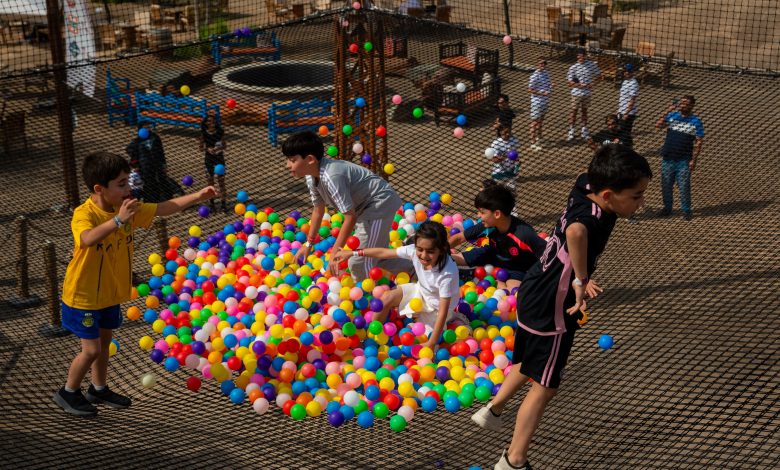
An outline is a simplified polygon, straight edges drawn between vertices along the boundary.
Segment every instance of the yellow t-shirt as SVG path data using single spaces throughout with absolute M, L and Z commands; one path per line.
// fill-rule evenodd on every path
M 132 265 L 134 246 L 133 236 L 135 227 L 149 228 L 156 214 L 157 204 L 144 203 L 130 220 L 122 227 L 115 230 L 98 243 L 91 247 L 81 246 L 81 232 L 92 229 L 113 218 L 116 213 L 103 211 L 90 199 L 74 210 L 71 226 L 74 238 L 74 248 L 73 257 L 67 268 L 64 280 L 62 300 L 65 304 L 73 308 L 89 310 L 96 310 L 119 304 L 130 299 L 132 288 Z

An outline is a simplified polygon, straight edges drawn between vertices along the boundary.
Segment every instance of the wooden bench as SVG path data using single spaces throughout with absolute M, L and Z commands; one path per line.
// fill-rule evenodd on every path
M 476 86 L 467 88 L 465 92 L 460 92 L 454 89 L 454 86 L 446 91 L 444 86 L 438 87 L 436 95 L 436 105 L 433 109 L 435 122 L 438 127 L 442 117 L 447 116 L 454 118 L 461 114 L 466 114 L 480 108 L 494 105 L 496 102 L 500 93 L 500 80 L 495 78 L 487 82 L 483 83 Z
M 321 126 L 325 126 L 332 131 L 334 127 L 333 100 L 322 100 L 316 99 L 301 102 L 297 100 L 284 103 L 273 103 L 268 112 L 268 135 L 269 141 L 274 147 L 278 146 L 279 135 L 307 130 L 316 131 Z
M 248 37 L 229 39 L 214 39 L 211 44 L 211 52 L 215 65 L 221 65 L 222 61 L 226 59 L 240 58 L 247 57 L 269 61 L 279 61 L 281 58 L 281 48 L 279 40 L 275 32 L 268 34 L 262 33 Z
M 484 74 L 489 73 L 494 77 L 498 77 L 499 54 L 498 50 L 490 50 L 466 44 L 462 42 L 457 43 L 443 44 L 439 45 L 439 61 L 440 65 L 451 69 L 461 76 L 469 78 L 473 81 L 475 85 L 481 82 Z
M 149 93 L 135 92 L 136 118 L 137 122 L 148 121 L 154 124 L 163 124 L 200 129 L 202 121 L 210 111 L 214 112 L 218 121 L 220 120 L 219 105 L 213 105 L 209 106 L 205 99 L 200 99 L 189 97 L 163 96 L 155 92 Z
M 109 126 L 113 128 L 113 122 L 117 121 L 124 122 L 129 125 L 134 124 L 135 114 L 135 99 L 130 80 L 126 78 L 113 77 L 109 67 L 106 73 L 106 102 Z

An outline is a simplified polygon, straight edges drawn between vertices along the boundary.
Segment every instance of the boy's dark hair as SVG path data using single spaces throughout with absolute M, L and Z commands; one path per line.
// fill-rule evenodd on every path
M 496 129 L 499 136 L 503 130 L 509 130 L 511 135 L 511 126 L 510 126 L 506 124 L 499 124 Z
M 613 122 L 617 123 L 618 121 L 618 116 L 615 114 L 608 114 L 606 117 L 606 123 L 609 124 L 613 123 Z
M 122 172 L 130 173 L 131 169 L 127 160 L 119 155 L 109 152 L 101 151 L 92 153 L 86 156 L 83 162 L 82 169 L 82 173 L 84 181 L 87 186 L 91 194 L 94 190 L 94 186 L 99 185 L 107 188 L 110 180 L 116 179 Z
M 509 104 L 509 96 L 506 94 L 502 94 L 504 93 L 500 94 L 499 93 L 499 98 L 503 100 L 505 103 Z
M 324 154 L 324 146 L 321 139 L 313 131 L 302 131 L 293 134 L 284 141 L 282 145 L 282 153 L 287 157 L 292 157 L 298 155 L 304 157 L 311 154 L 315 156 L 319 162 Z
M 684 95 L 683 98 L 686 99 L 690 102 L 691 106 L 694 106 L 696 101 L 694 96 L 692 95 Z
M 475 197 L 474 204 L 477 209 L 487 209 L 491 211 L 500 211 L 507 216 L 511 215 L 513 209 L 516 201 L 513 192 L 507 187 L 492 180 L 488 179 L 483 181 L 483 189 Z
M 593 192 L 597 192 L 607 188 L 615 191 L 619 191 L 636 186 L 642 178 L 652 178 L 652 171 L 646 159 L 629 147 L 621 144 L 608 144 L 601 147 L 596 153 L 588 167 L 588 181 Z
M 439 249 L 441 253 L 435 267 L 439 270 L 441 270 L 445 267 L 446 263 L 450 256 L 450 252 L 451 248 L 448 239 L 447 231 L 443 224 L 429 220 L 426 220 L 420 224 L 415 234 L 415 246 L 418 239 L 423 238 L 433 240 L 435 248 Z

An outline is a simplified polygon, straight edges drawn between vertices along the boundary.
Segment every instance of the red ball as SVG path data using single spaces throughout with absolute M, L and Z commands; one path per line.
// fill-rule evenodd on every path
M 382 278 L 383 274 L 382 269 L 378 267 L 375 267 L 370 270 L 369 275 L 369 276 L 372 280 L 377 281 Z
M 288 416 L 290 416 L 290 411 L 293 405 L 297 404 L 296 403 L 293 399 L 287 401 L 283 404 L 282 411 Z
M 486 270 L 482 267 L 479 267 L 475 268 L 474 273 L 475 277 L 476 277 L 481 280 L 485 278 L 487 274 Z
M 332 228 L 330 232 L 331 236 L 336 237 L 337 239 L 339 232 L 339 228 L 334 228 L 336 227 Z
M 262 210 L 267 214 L 265 215 L 269 215 L 274 212 L 273 208 L 269 207 L 267 207 Z
M 400 337 L 401 344 L 405 346 L 410 346 L 414 344 L 415 338 L 414 334 L 410 332 L 404 332 Z
M 493 353 L 489 350 L 484 350 L 480 352 L 479 357 L 482 362 L 487 365 L 492 364 L 494 357 Z
M 359 48 L 357 44 L 353 43 L 349 45 L 349 52 L 353 54 L 357 54 L 359 50 Z
M 401 406 L 401 399 L 394 394 L 389 393 L 383 398 L 383 402 L 387 405 L 390 410 L 395 411 Z
M 427 397 L 430 396 L 434 397 L 436 400 L 437 401 L 441 401 L 441 399 L 438 393 L 434 390 L 431 390 L 427 392 L 425 396 Z
M 241 359 L 235 356 L 233 356 L 228 359 L 227 364 L 227 365 L 230 370 L 236 371 L 240 369 L 242 365 Z
M 231 109 L 235 108 L 236 104 L 236 100 L 231 98 L 229 98 L 226 102 L 227 107 Z
M 383 126 L 378 126 L 376 130 L 376 135 L 379 137 L 385 137 L 387 134 L 387 129 Z
M 167 250 L 166 251 L 165 255 L 167 260 L 174 260 L 178 257 L 178 253 L 176 249 L 171 248 Z
M 313 364 L 307 363 L 301 367 L 301 372 L 304 377 L 309 378 L 314 377 L 316 374 L 316 368 Z
M 483 338 L 479 343 L 479 349 L 485 351 L 490 351 L 492 348 L 492 340 L 489 338 Z
M 295 353 L 299 351 L 301 346 L 301 343 L 294 339 L 289 339 L 291 340 L 286 341 L 287 347 L 287 351 L 293 353 Z
M 286 298 L 287 300 L 295 302 L 299 300 L 300 296 L 298 292 L 294 290 L 291 290 L 287 293 Z
M 199 378 L 195 376 L 192 376 L 187 379 L 186 384 L 186 385 L 188 389 L 194 392 L 199 390 L 202 384 L 202 382 Z
M 358 237 L 354 236 L 347 237 L 346 244 L 350 250 L 354 250 L 358 248 L 360 245 L 360 241 Z

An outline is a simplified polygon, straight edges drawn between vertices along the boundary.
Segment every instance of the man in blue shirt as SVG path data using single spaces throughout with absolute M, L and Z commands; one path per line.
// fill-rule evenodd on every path
M 656 125 L 659 129 L 663 128 L 667 129 L 665 141 L 661 150 L 662 159 L 661 176 L 661 182 L 664 207 L 658 215 L 667 216 L 671 214 L 673 201 L 673 187 L 676 180 L 680 193 L 680 203 L 684 220 L 692 220 L 690 177 L 695 168 L 697 159 L 701 151 L 704 135 L 704 127 L 700 119 L 692 113 L 695 102 L 694 96 L 688 95 L 679 100 L 679 104 L 673 103 L 666 113 L 659 118 Z

